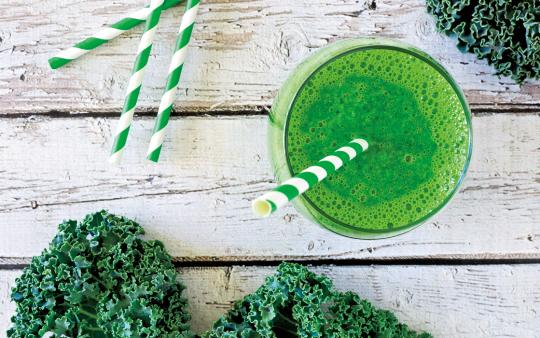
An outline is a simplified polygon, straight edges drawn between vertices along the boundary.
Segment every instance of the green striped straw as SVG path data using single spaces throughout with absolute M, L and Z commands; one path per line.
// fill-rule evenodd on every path
M 192 33 L 199 6 L 200 0 L 187 0 L 185 12 L 182 19 L 174 51 L 168 73 L 168 77 L 164 93 L 161 100 L 156 121 L 146 158 L 154 162 L 158 162 L 159 160 L 165 133 L 165 129 L 168 123 L 173 107 L 176 92 L 187 54 L 187 49 Z
M 356 158 L 359 153 L 364 152 L 368 149 L 368 142 L 363 139 L 354 139 L 345 146 L 340 148 L 330 155 L 320 160 L 317 164 L 306 169 L 299 174 L 283 182 L 280 186 L 258 198 L 252 202 L 252 207 L 253 211 L 257 216 L 266 217 L 289 202 L 296 197 L 302 194 L 320 182 L 328 176 L 339 169 L 345 164 Z
M 124 106 L 116 132 L 114 143 L 109 162 L 115 165 L 119 163 L 126 143 L 140 91 L 144 72 L 149 59 L 153 40 L 160 17 L 164 0 L 151 0 L 149 9 L 150 13 L 146 23 L 146 27 L 140 42 L 134 67 L 131 77 L 128 84 L 126 97 Z
M 55 56 L 48 60 L 49 64 L 52 69 L 56 69 L 61 67 L 82 56 L 103 44 L 113 39 L 147 20 L 151 12 L 150 8 L 146 7 L 130 14 L 126 17 L 115 23 L 102 29 L 95 34 L 77 43 L 74 46 L 60 52 Z M 163 9 L 167 9 L 175 6 L 184 0 L 164 0 Z

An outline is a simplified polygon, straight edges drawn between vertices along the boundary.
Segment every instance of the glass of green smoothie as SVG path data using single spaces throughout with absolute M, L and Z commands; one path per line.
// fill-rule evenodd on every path
M 472 150 L 472 136 L 470 111 L 464 95 L 454 80 L 444 68 L 427 54 L 409 45 L 386 39 L 360 38 L 340 41 L 321 49 L 298 66 L 279 91 L 270 113 L 269 141 L 272 164 L 279 182 L 289 179 L 341 145 L 355 138 L 361 137 L 369 142 L 369 148 L 362 157 L 348 164 L 293 201 L 296 208 L 308 218 L 337 233 L 351 237 L 368 239 L 383 238 L 401 234 L 422 224 L 448 204 L 463 180 L 469 164 Z

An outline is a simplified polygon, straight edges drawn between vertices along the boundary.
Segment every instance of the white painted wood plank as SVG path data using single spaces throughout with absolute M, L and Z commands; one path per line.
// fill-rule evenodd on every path
M 437 337 L 514 337 L 525 338 L 540 337 L 540 264 L 526 265 L 448 266 L 325 266 L 313 268 L 316 272 L 325 274 L 333 279 L 336 287 L 342 290 L 353 290 L 379 307 L 394 311 L 400 320 L 417 330 L 427 330 Z M 192 327 L 198 332 L 208 329 L 213 321 L 230 308 L 233 301 L 255 290 L 263 282 L 264 277 L 273 273 L 274 268 L 264 267 L 234 267 L 226 268 L 180 268 L 181 277 L 187 285 L 187 295 L 193 316 Z M 0 271 L 0 332 L 4 332 L 9 325 L 9 319 L 15 309 L 8 299 L 9 288 L 20 271 Z
M 241 1 L 215 0 L 203 3 L 193 37 L 176 107 L 178 111 L 209 111 L 250 110 L 269 105 L 277 89 L 298 62 L 315 50 L 339 39 L 362 36 L 390 37 L 413 44 L 426 51 L 442 62 L 456 78 L 465 91 L 471 103 L 477 106 L 527 105 L 540 103 L 540 92 L 538 82 L 526 84 L 521 88 L 508 79 L 498 79 L 486 62 L 476 60 L 474 56 L 462 54 L 455 48 L 455 41 L 435 32 L 433 19 L 426 13 L 424 0 L 378 0 L 375 9 L 369 9 L 368 1 L 346 0 L 342 1 L 310 0 L 295 1 L 265 0 Z M 1 114 L 58 111 L 94 112 L 99 111 L 120 111 L 141 30 L 137 29 L 64 69 L 53 71 L 48 68 L 47 59 L 97 30 L 104 25 L 116 21 L 128 12 L 141 7 L 145 1 L 131 0 L 116 2 L 104 0 L 85 1 L 65 0 L 12 0 L 0 2 L 0 98 Z M 174 41 L 182 10 L 178 8 L 164 13 L 140 99 L 141 110 L 156 110 L 163 88 Z
M 110 134 L 117 120 L 104 118 L 56 118 L 0 119 L 0 257 L 18 259 L 38 254 L 56 232 L 56 225 L 64 218 L 79 219 L 87 213 L 104 208 L 137 220 L 147 229 L 148 237 L 163 240 L 169 251 L 179 260 L 278 260 L 290 257 L 297 259 L 325 258 L 329 259 L 456 258 L 540 258 L 540 114 L 482 114 L 474 117 L 475 147 L 471 168 L 462 190 L 446 209 L 422 227 L 405 235 L 386 240 L 368 241 L 349 239 L 334 234 L 306 220 L 290 206 L 267 219 L 257 219 L 251 212 L 250 201 L 274 185 L 266 151 L 266 117 L 193 118 L 173 119 L 160 165 L 148 164 L 144 157 L 153 122 L 150 118 L 135 121 L 124 163 L 119 167 L 110 167 L 106 160 L 111 144 Z

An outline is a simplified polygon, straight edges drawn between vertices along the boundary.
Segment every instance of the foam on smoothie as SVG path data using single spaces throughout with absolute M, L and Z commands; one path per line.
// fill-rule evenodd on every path
M 286 142 L 289 164 L 295 174 L 315 163 L 322 157 L 354 138 L 365 138 L 371 146 L 367 152 L 305 194 L 309 202 L 327 216 L 345 225 L 366 231 L 382 232 L 411 226 L 443 205 L 457 185 L 468 157 L 469 131 L 464 107 L 455 90 L 438 70 L 423 60 L 403 51 L 389 48 L 359 49 L 334 58 L 315 72 L 306 82 L 297 95 L 289 116 Z

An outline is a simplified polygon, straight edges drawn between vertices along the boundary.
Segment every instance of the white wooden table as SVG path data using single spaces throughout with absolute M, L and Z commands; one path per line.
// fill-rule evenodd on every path
M 9 288 L 31 256 L 38 255 L 51 239 L 61 219 L 76 218 L 103 208 L 134 219 L 146 228 L 148 238 L 162 240 L 175 259 L 187 287 L 196 331 L 204 330 L 238 298 L 254 290 L 281 260 L 303 261 L 333 278 L 338 288 L 356 291 L 377 305 L 392 310 L 414 329 L 431 331 L 437 337 L 540 337 L 540 87 L 537 81 L 519 87 L 507 78 L 496 78 L 487 64 L 457 51 L 454 41 L 437 33 L 422 0 L 293 0 L 204 0 L 160 165 L 147 164 L 144 157 L 182 9 L 164 12 L 140 102 L 140 113 L 136 118 L 122 167 L 109 167 L 107 158 L 140 33 L 140 27 L 58 72 L 49 69 L 46 60 L 60 50 L 143 4 L 143 0 L 2 0 L 0 4 L 0 336 L 4 335 L 15 306 L 9 302 Z M 353 240 L 335 235 L 303 219 L 291 206 L 266 220 L 254 218 L 248 201 L 274 185 L 266 149 L 266 114 L 277 89 L 295 65 L 312 51 L 339 39 L 363 35 L 391 37 L 414 44 L 431 54 L 449 69 L 465 92 L 473 110 L 474 156 L 467 180 L 450 206 L 423 227 L 397 238 L 374 241 Z

